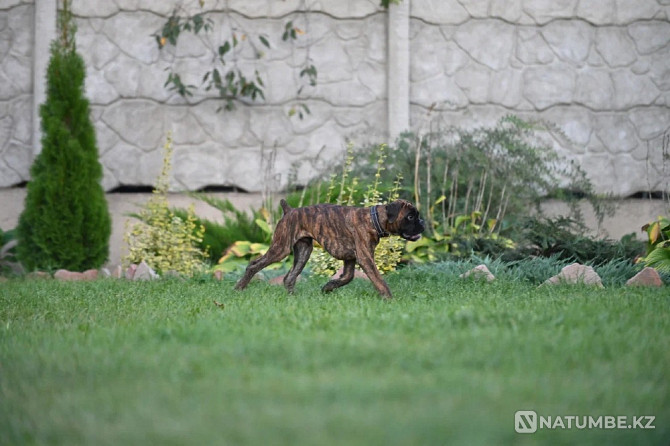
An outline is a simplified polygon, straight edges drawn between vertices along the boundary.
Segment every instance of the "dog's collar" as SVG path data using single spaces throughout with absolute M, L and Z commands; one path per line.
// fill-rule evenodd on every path
M 389 233 L 383 230 L 380 224 L 377 210 L 377 206 L 372 206 L 371 208 L 370 206 L 370 211 L 371 219 L 377 233 L 377 234 L 380 238 L 389 236 Z

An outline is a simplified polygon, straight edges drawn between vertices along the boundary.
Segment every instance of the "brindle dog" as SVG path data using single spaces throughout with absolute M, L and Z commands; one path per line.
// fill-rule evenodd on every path
M 254 275 L 267 266 L 283 259 L 293 250 L 294 258 L 293 265 L 284 279 L 284 285 L 289 292 L 293 292 L 296 280 L 310 257 L 314 240 L 334 257 L 344 261 L 343 272 L 339 278 L 332 279 L 323 286 L 322 291 L 328 292 L 347 284 L 354 278 L 355 263 L 358 263 L 383 298 L 391 298 L 391 292 L 378 270 L 374 260 L 374 251 L 381 238 L 393 234 L 410 241 L 417 241 L 425 229 L 425 224 L 416 208 L 409 201 L 397 200 L 387 205 L 378 205 L 367 208 L 322 204 L 298 208 L 291 208 L 284 199 L 280 201 L 284 214 L 276 227 L 271 245 L 266 254 L 250 262 L 243 276 L 234 287 L 239 290 L 246 287 Z

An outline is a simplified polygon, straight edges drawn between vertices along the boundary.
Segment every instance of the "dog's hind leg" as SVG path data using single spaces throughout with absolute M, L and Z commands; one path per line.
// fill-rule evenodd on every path
M 289 293 L 293 292 L 296 280 L 304 268 L 311 254 L 313 247 L 312 238 L 306 237 L 301 239 L 300 239 L 294 244 L 293 249 L 294 258 L 292 267 L 285 277 L 283 283 Z
M 332 279 L 323 286 L 322 289 L 323 292 L 329 292 L 335 289 L 345 285 L 349 283 L 354 278 L 355 267 L 356 261 L 353 259 L 349 260 L 344 261 L 343 271 L 339 278 Z
M 244 273 L 243 277 L 239 280 L 235 286 L 235 290 L 242 290 L 247 286 L 255 274 L 267 266 L 273 263 L 279 262 L 289 255 L 290 251 L 289 247 L 282 243 L 274 243 L 264 255 L 250 262 Z

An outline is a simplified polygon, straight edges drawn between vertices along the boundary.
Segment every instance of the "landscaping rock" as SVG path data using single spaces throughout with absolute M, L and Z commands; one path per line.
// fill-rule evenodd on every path
M 655 287 L 659 287 L 663 286 L 663 282 L 658 272 L 654 268 L 646 267 L 626 282 L 626 286 L 638 286 Z
M 223 280 L 224 275 L 223 271 L 219 270 L 217 270 L 213 272 L 213 275 L 214 279 L 219 281 Z
M 543 285 L 547 284 L 551 285 L 564 284 L 579 284 L 592 285 L 604 288 L 600 277 L 592 267 L 579 264 L 580 263 L 574 263 L 563 268 L 559 274 L 552 277 L 543 283 Z
M 274 285 L 283 285 L 283 282 L 285 275 L 281 275 L 270 279 L 268 282 L 269 284 Z
M 471 277 L 477 280 L 486 280 L 487 282 L 491 282 L 495 280 L 495 277 L 486 266 L 487 265 L 481 264 L 470 270 L 458 276 L 461 278 L 467 278 Z
M 133 276 L 133 280 L 153 280 L 159 278 L 159 276 L 146 262 L 142 261 L 136 268 Z
M 88 281 L 93 280 L 97 278 L 97 270 L 89 270 L 83 273 L 79 272 L 74 272 L 63 269 L 60 269 L 54 273 L 54 277 L 56 280 L 67 281 Z
M 30 279 L 51 279 L 52 277 L 49 273 L 41 271 L 36 271 L 29 273 L 26 277 Z
M 85 280 L 96 280 L 98 277 L 99 272 L 95 269 L 92 269 L 85 271 L 82 273 Z
M 123 269 L 121 265 L 117 265 L 113 270 L 111 274 L 111 276 L 112 278 L 119 279 L 123 277 Z
M 137 264 L 132 264 L 126 269 L 125 274 L 125 278 L 129 280 L 133 280 L 134 277 L 138 266 Z

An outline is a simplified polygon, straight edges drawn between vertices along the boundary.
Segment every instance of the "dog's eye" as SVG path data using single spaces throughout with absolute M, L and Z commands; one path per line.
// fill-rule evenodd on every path
M 414 218 L 414 216 L 412 215 L 408 215 L 407 219 L 410 221 L 412 221 Z

